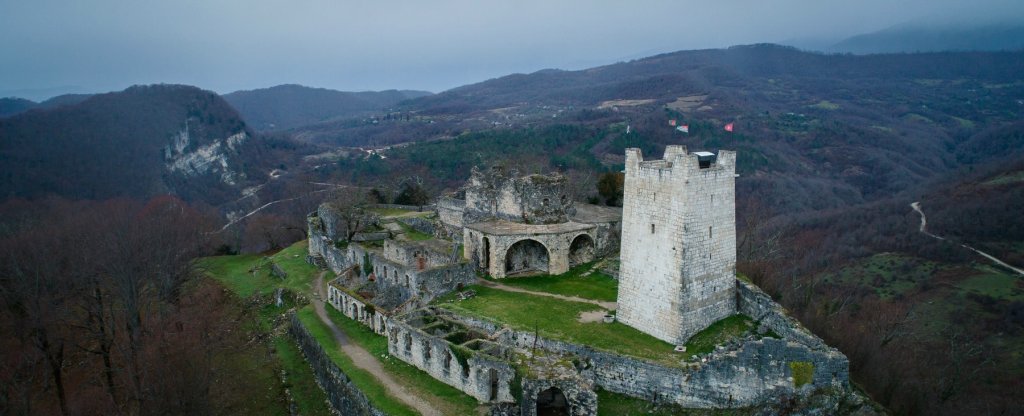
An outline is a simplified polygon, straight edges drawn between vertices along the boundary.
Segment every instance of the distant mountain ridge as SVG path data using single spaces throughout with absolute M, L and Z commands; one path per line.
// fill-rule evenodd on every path
M 92 94 L 66 94 L 64 95 L 56 96 L 39 103 L 26 99 L 15 97 L 0 98 L 0 117 L 9 117 L 29 110 L 38 108 L 45 109 L 55 108 L 60 106 L 76 104 L 81 102 L 92 96 Z
M 758 87 L 761 82 L 773 77 L 804 78 L 942 78 L 950 74 L 988 79 L 1016 79 L 1020 68 L 1024 65 L 1024 54 L 1000 54 L 963 52 L 959 55 L 927 53 L 908 56 L 897 54 L 849 57 L 801 51 L 792 47 L 770 44 L 757 44 L 718 49 L 682 51 L 663 54 L 642 59 L 575 71 L 542 70 L 529 74 L 514 74 L 451 89 L 434 95 L 411 100 L 402 104 L 403 108 L 430 113 L 450 113 L 506 107 L 526 102 L 538 102 L 554 105 L 595 105 L 605 100 L 622 99 L 670 99 L 682 94 L 697 93 L 714 88 Z
M 404 100 L 426 96 L 433 94 L 425 91 L 403 90 L 396 90 L 356 92 L 346 92 L 320 88 L 314 88 L 293 84 L 286 84 L 269 88 L 234 92 L 222 96 L 238 110 L 249 125 L 258 130 L 283 130 L 330 120 L 381 111 Z
M 215 93 L 188 86 L 172 85 L 133 86 L 123 91 L 92 96 L 78 103 L 27 112 L 0 120 L 0 197 L 36 197 L 53 194 L 71 198 L 102 199 L 117 197 L 143 198 L 169 193 L 214 204 L 237 198 L 241 189 L 253 179 L 261 180 L 265 175 L 260 165 L 247 154 L 261 146 L 236 111 Z M 70 97 L 74 101 L 82 97 Z
M 956 51 L 1011 51 L 1024 49 L 1024 23 L 1006 23 L 981 26 L 964 27 L 960 26 L 930 26 L 910 24 L 899 25 L 871 33 L 854 36 L 841 41 L 826 49 L 827 52 L 862 54 Z

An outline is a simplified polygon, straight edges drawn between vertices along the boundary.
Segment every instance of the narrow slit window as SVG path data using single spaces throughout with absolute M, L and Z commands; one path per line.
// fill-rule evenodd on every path
M 712 238 L 712 227 L 714 226 L 709 226 L 709 238 Z
M 655 224 L 651 224 L 650 227 L 651 233 L 654 234 L 655 232 Z

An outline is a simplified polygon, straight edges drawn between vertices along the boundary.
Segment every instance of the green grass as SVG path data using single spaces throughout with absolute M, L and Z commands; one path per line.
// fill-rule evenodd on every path
M 795 387 L 799 388 L 804 385 L 811 383 L 813 381 L 814 369 L 813 363 L 809 362 L 804 362 L 794 361 L 789 363 L 789 365 L 794 382 Z
M 263 254 L 207 257 L 196 260 L 196 267 L 243 299 L 256 295 L 271 295 L 277 287 L 283 287 L 296 292 L 308 294 L 312 291 L 312 282 L 318 270 L 305 262 L 307 244 L 303 240 L 271 256 L 271 261 L 279 265 L 288 275 L 286 280 L 270 275 L 270 262 L 263 259 Z M 246 376 L 263 386 L 258 390 L 266 391 L 281 387 L 275 372 L 283 368 L 288 375 L 287 382 L 299 411 L 302 415 L 330 415 L 325 393 L 315 382 L 310 368 L 291 339 L 286 334 L 271 337 L 270 343 L 276 352 L 273 356 L 262 355 L 259 361 L 254 360 L 250 353 L 234 355 L 258 364 L 263 372 L 269 372 L 269 377 L 258 376 L 255 370 L 245 372 Z M 284 297 L 286 304 L 279 308 L 269 303 L 255 310 L 257 319 L 245 325 L 245 329 L 269 335 L 281 314 L 295 306 L 289 297 Z M 287 408 L 267 410 L 271 414 L 288 415 Z M 240 408 L 237 413 L 254 413 Z M 255 273 L 249 271 L 256 268 Z
M 743 273 L 737 272 L 736 275 L 737 278 L 742 281 L 750 284 L 754 284 L 752 280 L 747 276 Z
M 248 414 L 289 415 L 287 404 L 283 399 L 283 388 L 289 388 L 300 413 L 306 415 L 331 415 L 323 390 L 314 381 L 311 370 L 290 338 L 284 334 L 271 337 L 270 343 L 274 353 L 268 354 L 268 348 L 247 348 L 243 350 L 225 351 L 222 358 L 218 359 L 217 366 L 227 368 L 240 379 L 230 385 L 235 389 L 240 389 L 239 383 L 246 386 L 245 390 L 253 393 L 235 403 L 224 399 L 225 412 L 231 414 Z M 237 315 L 256 318 L 238 320 L 239 335 L 243 333 L 247 344 L 254 334 L 270 334 L 275 321 L 285 311 L 293 306 L 290 298 L 285 298 L 286 304 L 280 308 L 268 303 L 257 309 L 247 310 L 246 302 L 236 300 L 239 309 Z M 219 270 L 244 270 L 235 274 L 248 280 L 251 275 L 245 272 L 249 266 L 243 263 L 247 259 L 254 264 L 261 256 L 226 256 L 213 262 Z M 235 285 L 235 293 L 241 290 L 249 294 L 254 293 L 256 285 Z M 286 371 L 288 384 L 282 386 L 278 375 L 282 369 Z M 210 274 L 223 287 L 228 280 Z M 236 398 L 237 390 L 223 392 L 227 397 Z
M 543 275 L 508 278 L 497 280 L 502 284 L 529 290 L 602 301 L 616 302 L 618 282 L 611 277 L 597 271 L 585 277 L 581 275 L 592 267 L 593 263 L 589 263 L 575 267 L 562 275 Z
M 422 216 L 429 215 L 432 211 L 422 211 L 408 210 L 396 208 L 368 208 L 367 211 L 375 213 L 379 215 L 384 218 L 388 217 L 403 216 Z
M 324 349 L 328 356 L 351 380 L 358 389 L 363 392 L 374 406 L 389 415 L 401 416 L 406 415 L 418 415 L 416 411 L 402 403 L 397 399 L 387 394 L 385 389 L 373 375 L 357 367 L 349 357 L 342 353 L 328 327 L 318 319 L 311 305 L 299 310 L 297 316 L 310 333 Z
M 887 299 L 907 293 L 913 289 L 921 282 L 931 280 L 933 275 L 942 270 L 943 266 L 937 263 L 900 254 L 888 253 L 880 253 L 848 265 L 836 273 L 825 277 L 827 281 L 836 281 L 855 284 L 872 289 L 880 298 Z
M 961 128 L 968 129 L 972 129 L 975 127 L 975 123 L 973 121 L 958 117 L 952 116 L 951 118 L 956 121 Z
M 319 415 L 327 416 L 332 414 L 326 404 L 327 397 L 323 390 L 316 383 L 311 368 L 299 351 L 298 347 L 290 337 L 283 335 L 275 337 L 272 341 L 276 354 L 280 359 L 283 368 L 287 373 L 287 385 L 298 408 L 299 414 L 312 416 Z
M 488 319 L 504 323 L 517 330 L 532 332 L 536 328 L 542 336 L 550 338 L 588 345 L 594 348 L 672 365 L 680 365 L 681 356 L 674 353 L 672 345 L 618 322 L 610 323 L 580 323 L 577 318 L 581 312 L 603 310 L 595 305 L 521 293 L 510 292 L 479 286 L 470 286 L 478 295 L 467 300 L 455 302 L 455 294 L 450 294 L 436 301 L 440 307 L 459 313 Z
M 1011 184 L 1019 182 L 1024 182 L 1024 171 L 1018 171 L 1016 172 L 1008 173 L 1000 175 L 983 183 L 983 185 L 994 186 Z
M 421 232 L 406 224 L 398 222 L 405 232 L 404 234 L 407 239 L 414 241 L 419 241 L 430 240 L 434 238 L 432 235 Z
M 282 385 L 277 375 L 282 366 L 276 356 L 267 354 L 267 348 L 228 349 L 215 352 L 211 365 L 224 370 L 224 374 L 235 379 L 213 384 L 211 388 L 211 395 L 216 401 L 217 414 L 251 414 L 285 416 L 289 414 Z M 247 392 L 244 396 L 239 396 L 239 391 Z M 326 404 L 320 405 L 326 412 Z
M 686 356 L 705 354 L 713 351 L 715 347 L 728 341 L 734 339 L 741 337 L 755 327 L 753 321 L 750 317 L 741 314 L 737 314 L 718 321 L 691 337 L 686 344 Z
M 1010 301 L 1024 300 L 1024 291 L 1018 286 L 1019 276 L 1009 274 L 991 266 L 979 266 L 975 268 L 982 273 L 966 279 L 960 282 L 957 286 L 962 290 L 967 292 L 989 296 L 996 299 Z
M 247 298 L 256 293 L 271 293 L 277 285 L 267 271 L 259 271 L 254 274 L 248 271 L 254 266 L 258 264 L 262 256 L 254 254 L 244 254 L 246 255 L 219 256 L 202 258 L 196 261 L 196 266 L 225 286 L 241 298 Z
M 825 110 L 831 111 L 839 109 L 840 107 L 839 105 L 826 100 L 823 100 L 809 107 Z
M 270 261 L 263 260 L 261 255 L 249 254 L 243 255 L 205 257 L 196 261 L 196 266 L 227 287 L 243 299 L 255 294 L 266 295 L 271 294 L 279 286 L 298 293 L 310 294 L 312 290 L 312 283 L 319 271 L 316 267 L 305 262 L 305 257 L 308 251 L 307 240 L 302 240 L 270 256 Z M 289 275 L 283 280 L 270 274 L 271 262 L 277 264 Z M 256 273 L 251 272 L 254 268 Z
M 914 113 L 910 113 L 903 116 L 903 119 L 908 121 L 915 122 L 930 123 L 934 123 L 931 119 L 922 115 Z
M 361 346 L 374 356 L 379 358 L 384 370 L 406 387 L 416 392 L 420 397 L 438 398 L 431 403 L 441 408 L 442 413 L 456 415 L 469 415 L 475 413 L 478 403 L 474 398 L 453 387 L 435 379 L 425 372 L 388 354 L 387 338 L 377 334 L 365 326 L 345 316 L 333 308 L 327 307 L 328 314 L 332 321 L 356 344 Z

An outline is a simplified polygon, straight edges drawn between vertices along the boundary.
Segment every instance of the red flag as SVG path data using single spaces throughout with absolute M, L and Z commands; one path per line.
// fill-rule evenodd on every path
M 672 126 L 676 126 L 677 124 L 677 120 L 675 119 L 670 119 L 669 121 L 669 125 Z
M 684 133 L 688 133 L 688 125 L 682 125 L 676 128 L 676 130 L 677 130 Z
M 725 125 L 724 130 L 729 132 L 733 132 L 734 127 L 734 123 L 729 123 Z

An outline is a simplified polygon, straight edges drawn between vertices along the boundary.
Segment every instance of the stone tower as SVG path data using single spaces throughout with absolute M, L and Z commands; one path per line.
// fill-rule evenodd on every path
M 718 156 L 705 152 L 687 153 L 685 146 L 667 146 L 663 160 L 644 161 L 640 149 L 626 149 L 624 206 L 622 223 L 620 276 L 618 298 L 618 320 L 660 339 L 679 345 L 709 325 L 736 312 L 735 167 L 736 155 L 734 151 L 719 151 Z

